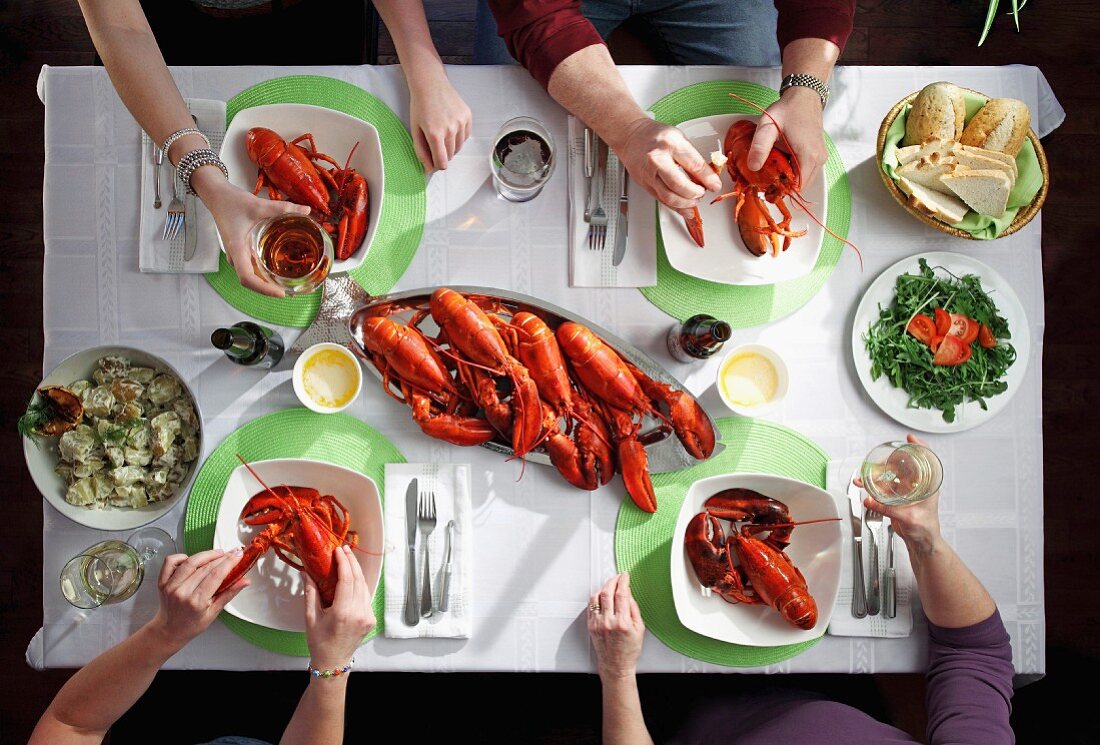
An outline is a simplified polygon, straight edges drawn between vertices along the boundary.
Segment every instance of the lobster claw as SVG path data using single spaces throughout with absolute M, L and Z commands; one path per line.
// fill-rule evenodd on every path
M 693 207 L 691 216 L 685 216 L 684 219 L 687 230 L 694 242 L 700 247 L 704 247 L 704 241 L 703 222 L 698 207 Z
M 620 468 L 627 491 L 636 505 L 641 509 L 650 513 L 655 513 L 657 509 L 657 502 L 655 493 L 648 470 L 648 459 L 643 445 L 634 437 L 629 437 L 618 441 L 617 448 Z
M 763 530 L 770 525 L 778 526 L 770 529 L 769 537 L 763 541 L 778 551 L 783 551 L 789 544 L 793 528 L 791 516 L 787 504 L 749 489 L 739 488 L 730 488 L 717 493 L 706 500 L 704 507 L 709 513 L 719 518 L 731 521 L 750 521 L 756 531 Z

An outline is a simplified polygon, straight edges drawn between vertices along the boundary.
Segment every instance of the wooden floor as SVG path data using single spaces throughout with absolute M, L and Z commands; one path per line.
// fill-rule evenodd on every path
M 944 0 L 860 0 L 856 29 L 841 62 L 848 64 L 1034 64 L 1044 71 L 1068 114 L 1065 124 L 1044 141 L 1054 179 L 1043 213 L 1043 259 L 1047 306 L 1044 355 L 1045 535 L 1048 677 L 1017 692 L 1013 722 L 1020 742 L 1097 743 L 1100 735 L 1090 693 L 1100 669 L 1100 597 L 1097 593 L 1100 502 L 1089 475 L 1100 439 L 1100 418 L 1090 407 L 1100 405 L 1100 324 L 1097 312 L 1100 253 L 1095 250 L 1100 155 L 1093 141 L 1100 132 L 1100 77 L 1094 48 L 1100 25 L 1100 6 L 1087 0 L 1032 0 L 1022 14 L 1020 35 L 1003 16 L 983 48 L 975 47 L 985 2 Z M 9 1 L 0 3 L 0 102 L 0 276 L 8 277 L 0 297 L 0 343 L 5 361 L 0 371 L 0 480 L 5 525 L 0 556 L 0 742 L 22 742 L 69 671 L 31 672 L 22 659 L 26 644 L 41 622 L 41 500 L 24 467 L 15 421 L 42 372 L 42 226 L 43 110 L 34 90 L 40 65 L 92 65 L 95 55 L 76 4 L 70 0 Z M 366 740 L 377 710 L 400 711 L 415 693 L 440 702 L 440 720 L 485 742 L 598 742 L 599 700 L 597 682 L 587 675 L 456 675 L 358 674 L 350 687 L 349 739 Z M 161 673 L 150 692 L 112 733 L 111 742 L 200 742 L 220 734 L 247 733 L 275 741 L 306 679 L 302 673 Z M 668 732 L 689 702 L 702 695 L 778 681 L 757 676 L 661 676 L 643 678 L 644 707 L 656 732 Z M 818 688 L 865 706 L 883 717 L 914 711 L 914 676 L 804 676 L 783 682 Z M 430 0 L 426 3 L 438 49 L 448 63 L 469 63 L 472 54 L 474 2 Z M 250 61 L 287 62 L 276 46 L 254 38 Z M 384 34 L 379 47 L 380 62 L 394 62 L 392 44 Z M 165 734 L 164 719 L 172 721 L 173 734 Z M 320 18 L 319 32 L 334 25 Z

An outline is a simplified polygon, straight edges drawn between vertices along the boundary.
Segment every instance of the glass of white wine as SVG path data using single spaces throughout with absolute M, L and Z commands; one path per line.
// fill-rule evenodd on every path
M 111 539 L 99 542 L 68 561 L 62 570 L 59 578 L 62 594 L 76 608 L 89 609 L 126 600 L 135 594 L 142 583 L 146 570 L 153 571 L 164 557 L 175 550 L 175 542 L 166 531 L 154 527 L 146 527 L 135 532 L 125 541 Z
M 875 446 L 864 459 L 860 473 L 864 489 L 876 500 L 887 505 L 907 505 L 924 500 L 936 493 L 942 482 L 942 465 L 938 457 L 928 448 L 920 444 L 900 441 L 892 441 Z

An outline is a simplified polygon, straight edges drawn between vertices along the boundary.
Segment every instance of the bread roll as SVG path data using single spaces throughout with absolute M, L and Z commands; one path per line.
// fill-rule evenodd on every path
M 1001 98 L 991 100 L 983 106 L 967 125 L 958 139 L 961 144 L 973 146 L 1004 153 L 1014 157 L 1018 154 L 1028 133 L 1030 125 L 1030 115 L 1028 107 L 1021 101 L 1014 99 Z
M 906 121 L 906 133 L 902 144 L 908 146 L 922 144 L 934 139 L 947 140 L 958 140 L 964 130 L 965 118 L 965 102 L 962 90 L 949 82 L 937 82 L 924 87 L 918 94 L 914 100 Z

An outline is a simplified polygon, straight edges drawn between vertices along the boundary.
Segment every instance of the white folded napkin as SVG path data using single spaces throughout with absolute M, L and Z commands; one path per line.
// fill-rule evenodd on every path
M 139 268 L 142 273 L 210 273 L 218 270 L 221 250 L 214 218 L 198 197 L 187 195 L 185 185 L 177 184 L 178 193 L 185 206 L 185 228 L 180 230 L 175 239 L 168 241 L 161 239 L 172 196 L 172 183 L 175 171 L 166 157 L 160 169 L 161 209 L 153 209 L 155 161 L 154 154 L 156 145 L 143 130 L 142 137 L 139 236 Z M 226 104 L 222 101 L 203 99 L 184 99 L 188 107 L 197 120 L 197 126 L 208 138 L 214 151 L 219 153 L 225 131 Z M 188 245 L 193 242 L 193 258 L 185 261 Z
M 384 532 L 395 549 L 389 552 L 384 565 L 385 589 L 385 636 L 392 638 L 440 637 L 469 638 L 471 626 L 471 589 L 472 547 L 470 467 L 464 464 L 405 463 L 385 465 Z M 421 618 L 417 625 L 410 627 L 404 621 L 407 558 L 406 531 L 406 491 L 412 478 L 418 479 L 419 491 L 432 490 L 435 496 L 437 523 L 429 538 L 431 585 L 437 608 L 441 600 L 446 542 L 447 521 L 455 520 L 449 607 L 446 612 L 437 611 L 428 618 Z M 418 597 L 421 590 L 424 556 L 419 532 L 417 542 L 417 579 Z
M 608 150 L 608 164 L 603 187 L 602 205 L 609 218 L 603 250 L 589 249 L 587 241 L 589 224 L 584 221 L 584 208 L 588 190 L 584 173 L 584 127 L 574 116 L 568 118 L 569 145 L 567 157 L 569 192 L 570 287 L 643 287 L 656 285 L 656 201 L 643 188 L 632 182 L 628 186 L 628 235 L 624 257 L 618 266 L 612 266 L 620 193 L 620 161 L 613 151 Z
M 840 586 L 834 611 L 827 630 L 829 635 L 844 636 L 896 638 L 910 636 L 913 626 L 912 606 L 915 593 L 915 580 L 906 548 L 900 537 L 894 537 L 894 559 L 897 593 L 896 616 L 891 619 L 879 614 L 856 619 L 851 613 L 853 591 L 852 582 L 852 537 L 847 487 L 853 475 L 851 471 L 852 459 L 831 461 L 827 465 L 827 490 L 837 499 L 841 509 L 842 557 Z M 880 575 L 886 566 L 886 545 L 888 518 L 884 517 L 876 532 L 876 545 L 878 550 Z M 873 525 L 865 523 L 863 532 L 865 584 L 870 585 L 870 540 L 868 533 Z

